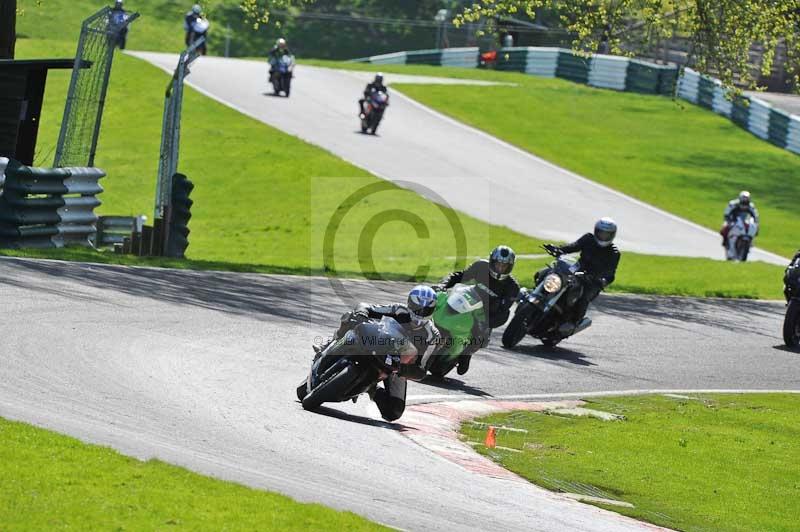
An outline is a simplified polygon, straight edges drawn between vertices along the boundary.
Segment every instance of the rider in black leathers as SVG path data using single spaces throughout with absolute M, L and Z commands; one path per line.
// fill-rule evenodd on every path
M 484 285 L 492 294 L 489 301 L 484 303 L 490 328 L 496 328 L 504 324 L 508 319 L 511 307 L 518 295 L 520 290 L 519 284 L 511 274 L 515 261 L 515 254 L 511 248 L 501 245 L 494 249 L 490 255 L 489 260 L 478 260 L 462 271 L 454 272 L 445 277 L 434 289 L 445 290 L 459 283 Z M 472 353 L 489 343 L 487 338 L 481 342 L 471 342 L 467 349 L 459 358 L 457 373 L 461 376 L 468 371 Z
M 383 388 L 375 387 L 370 391 L 370 396 L 378 407 L 383 418 L 391 422 L 401 417 L 404 411 L 406 399 L 407 379 L 420 381 L 427 373 L 419 364 L 425 354 L 439 345 L 441 336 L 430 318 L 435 308 L 436 297 L 432 289 L 422 284 L 411 289 L 407 304 L 371 305 L 361 303 L 355 309 L 344 314 L 341 319 L 340 327 L 329 341 L 322 345 L 313 345 L 316 356 L 320 356 L 330 343 L 343 337 L 350 330 L 367 320 L 379 320 L 384 316 L 394 318 L 407 332 L 408 337 L 418 351 L 417 363 L 401 365 L 399 373 L 390 376 L 383 381 Z
M 574 242 L 560 247 L 546 243 L 545 248 L 557 255 L 580 252 L 579 260 L 581 268 L 579 277 L 582 281 L 583 287 L 583 295 L 576 303 L 573 310 L 576 325 L 584 317 L 591 301 L 595 299 L 604 288 L 613 283 L 621 254 L 613 242 L 617 229 L 616 223 L 609 218 L 603 218 L 595 224 L 594 233 L 586 233 Z M 537 283 L 545 270 L 541 270 L 536 277 Z
M 388 90 L 383 82 L 384 77 L 382 73 L 377 73 L 373 81 L 367 84 L 363 92 L 364 97 L 358 101 L 359 109 L 359 114 L 363 119 L 364 108 L 363 106 L 365 102 L 369 97 L 372 92 L 383 92 L 388 95 Z

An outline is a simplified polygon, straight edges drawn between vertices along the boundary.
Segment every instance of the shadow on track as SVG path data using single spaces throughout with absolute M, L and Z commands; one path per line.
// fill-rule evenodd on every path
M 276 317 L 313 324 L 322 331 L 333 331 L 339 322 L 339 317 L 349 306 L 336 295 L 327 279 L 204 271 L 117 267 L 108 265 L 27 260 L 9 260 L 3 262 L 0 283 L 60 296 L 66 299 L 88 301 L 101 305 L 114 305 L 113 293 L 117 292 L 158 301 L 204 308 L 268 321 Z M 397 299 L 407 288 L 406 283 L 391 283 L 345 282 L 352 297 L 364 301 L 389 301 Z M 109 290 L 110 294 L 82 292 L 81 287 Z M 59 282 L 67 280 L 76 284 L 69 287 L 61 287 Z
M 742 316 L 763 317 L 773 317 L 779 308 L 763 301 L 740 299 L 697 299 L 677 297 L 600 295 L 588 312 L 590 317 L 594 311 L 621 318 L 639 324 L 654 324 L 684 330 L 689 324 L 700 324 L 712 327 L 768 336 L 772 336 L 771 332 L 760 331 L 753 328 L 750 320 L 742 319 Z
M 428 376 L 417 384 L 428 386 L 435 388 L 462 392 L 467 395 L 479 397 L 493 397 L 492 395 L 479 388 L 471 386 L 460 380 L 448 377 L 441 380 Z
M 397 422 L 390 422 L 347 413 L 325 406 L 321 406 L 316 411 L 308 413 L 331 417 L 354 423 L 397 431 L 410 430 L 410 427 Z M 296 404 L 300 405 L 299 400 Z
M 558 347 L 552 348 L 541 345 L 531 345 L 521 344 L 516 346 L 513 350 L 506 351 L 516 353 L 553 361 L 562 361 L 581 366 L 596 366 L 596 364 L 588 360 L 584 353 L 565 348 Z

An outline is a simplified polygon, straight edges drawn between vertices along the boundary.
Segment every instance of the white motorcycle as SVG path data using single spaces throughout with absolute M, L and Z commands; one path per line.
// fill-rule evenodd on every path
M 738 215 L 735 221 L 731 226 L 728 232 L 726 255 L 727 260 L 746 261 L 754 239 L 758 232 L 758 225 L 752 215 L 748 213 L 743 213 Z

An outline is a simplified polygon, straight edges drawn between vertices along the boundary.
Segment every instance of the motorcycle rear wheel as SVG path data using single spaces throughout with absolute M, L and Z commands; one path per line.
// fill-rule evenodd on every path
M 352 365 L 347 365 L 342 371 L 330 377 L 308 393 L 302 400 L 302 405 L 305 410 L 315 411 L 325 402 L 338 402 L 345 399 L 344 394 L 355 382 L 359 376 L 357 368 Z
M 786 346 L 795 349 L 800 345 L 800 300 L 796 299 L 791 299 L 787 307 L 783 328 L 783 336 Z
M 529 316 L 525 313 L 517 313 L 505 329 L 502 338 L 502 345 L 506 348 L 510 349 L 515 347 L 526 335 L 528 332 L 528 324 Z

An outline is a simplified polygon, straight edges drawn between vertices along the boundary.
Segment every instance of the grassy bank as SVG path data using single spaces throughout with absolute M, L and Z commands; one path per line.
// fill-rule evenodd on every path
M 188 88 L 183 117 L 181 169 L 196 183 L 188 260 L 139 259 L 87 252 L 83 250 L 4 252 L 20 255 L 115 263 L 274 273 L 326 273 L 322 246 L 330 220 L 356 190 L 385 183 L 325 151 L 240 114 Z M 388 186 L 355 205 L 342 219 L 333 248 L 335 274 L 393 279 L 436 279 L 456 266 L 457 249 L 449 218 L 458 220 L 465 236 L 467 258 L 483 256 L 500 241 L 509 244 L 520 254 L 539 253 L 541 241 L 448 210 L 444 211 L 412 192 Z M 96 164 L 107 171 L 100 214 L 135 215 L 152 213 L 160 134 L 163 91 L 169 76 L 138 59 L 119 55 L 114 66 Z M 780 298 L 781 268 L 761 264 L 726 264 L 711 260 L 652 257 L 625 253 L 614 290 L 671 295 Z M 64 71 L 51 73 L 40 132 L 37 165 L 51 164 L 68 76 Z M 21 40 L 19 57 L 38 57 L 69 54 L 72 46 L 60 41 Z M 374 216 L 399 208 L 423 221 L 422 227 L 402 218 L 364 232 Z M 530 284 L 534 272 L 544 260 L 521 260 L 516 271 L 523 284 Z
M 800 157 L 761 140 L 733 124 L 730 120 L 688 103 L 667 98 L 597 89 L 563 80 L 542 78 L 516 73 L 425 66 L 377 65 L 310 61 L 309 64 L 363 70 L 459 77 L 509 82 L 515 86 L 493 86 L 397 85 L 398 90 L 421 102 L 579 174 L 712 229 L 718 230 L 725 204 L 743 189 L 750 190 L 764 220 L 757 243 L 760 247 L 790 257 L 800 244 L 794 236 L 800 231 L 800 217 L 795 207 L 800 197 Z
M 477 420 L 482 423 L 520 429 L 525 432 L 498 431 L 497 445 L 522 452 L 476 446 L 479 451 L 535 483 L 553 490 L 589 494 L 633 504 L 633 508 L 607 506 L 615 511 L 679 530 L 704 531 L 795 530 L 800 516 L 800 508 L 795 502 L 800 494 L 800 426 L 796 414 L 800 405 L 800 395 L 710 395 L 687 397 L 648 396 L 604 399 L 590 402 L 586 407 L 625 416 L 623 422 L 525 412 L 500 414 Z M 467 423 L 461 429 L 469 441 L 482 442 L 486 426 Z
M 375 530 L 381 527 L 351 513 L 333 511 L 320 505 L 298 503 L 287 497 L 210 478 L 154 460 L 143 462 L 123 456 L 108 448 L 85 444 L 75 439 L 20 423 L 0 419 L 0 511 L 0 529 L 7 530 L 154 530 L 178 527 L 189 530 L 305 530 L 314 529 L 337 530 Z

